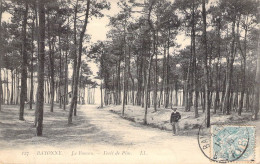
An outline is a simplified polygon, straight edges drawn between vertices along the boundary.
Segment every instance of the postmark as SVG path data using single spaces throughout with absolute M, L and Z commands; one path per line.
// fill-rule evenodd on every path
M 209 129 L 202 126 L 199 128 L 198 137 L 198 143 L 200 148 L 202 152 L 206 157 L 212 161 L 221 163 L 234 162 L 253 162 L 255 159 L 255 126 L 248 126 L 228 125 L 212 125 Z

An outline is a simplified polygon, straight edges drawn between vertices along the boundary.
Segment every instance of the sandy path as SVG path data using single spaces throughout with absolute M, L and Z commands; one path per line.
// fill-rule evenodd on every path
M 208 163 L 208 160 L 204 156 L 200 150 L 198 145 L 197 136 L 173 136 L 171 132 L 167 131 L 163 131 L 158 129 L 145 126 L 123 119 L 119 116 L 110 112 L 101 109 L 97 109 L 97 106 L 82 106 L 81 109 L 86 115 L 87 120 L 93 125 L 97 128 L 102 130 L 106 134 L 111 134 L 108 136 L 116 136 L 118 142 L 115 142 L 116 146 L 122 144 L 119 149 L 128 149 L 132 150 L 137 153 L 144 150 L 149 158 L 147 160 L 151 162 L 154 160 L 173 162 L 181 162 L 194 163 L 196 160 L 199 163 Z M 115 138 L 111 138 L 112 141 Z

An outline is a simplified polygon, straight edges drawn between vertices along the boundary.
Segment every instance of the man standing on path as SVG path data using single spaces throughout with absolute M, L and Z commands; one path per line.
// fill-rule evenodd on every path
M 173 111 L 171 114 L 170 122 L 173 128 L 173 135 L 176 135 L 178 131 L 178 122 L 181 117 L 180 113 L 178 111 L 177 113 L 177 108 L 171 108 Z

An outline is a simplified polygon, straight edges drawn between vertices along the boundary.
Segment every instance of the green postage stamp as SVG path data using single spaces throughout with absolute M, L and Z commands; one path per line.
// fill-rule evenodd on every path
M 253 126 L 221 125 L 212 125 L 211 130 L 211 157 L 214 161 L 223 162 L 236 162 L 234 161 L 243 162 L 254 162 L 255 160 L 255 127 Z

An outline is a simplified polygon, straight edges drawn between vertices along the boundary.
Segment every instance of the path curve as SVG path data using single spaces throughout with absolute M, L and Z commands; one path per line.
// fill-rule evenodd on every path
M 116 114 L 102 109 L 98 109 L 96 105 L 83 105 L 80 109 L 85 115 L 90 124 L 94 125 L 98 129 L 108 137 L 112 137 L 109 139 L 114 142 L 108 143 L 124 149 L 146 151 L 147 155 L 151 157 L 157 156 L 161 158 L 165 158 L 176 162 L 178 161 L 184 163 L 194 163 L 196 161 L 201 161 L 198 163 L 209 163 L 208 159 L 205 158 L 199 148 L 197 138 L 196 136 L 173 136 L 171 132 L 158 129 L 146 126 L 126 120 Z

